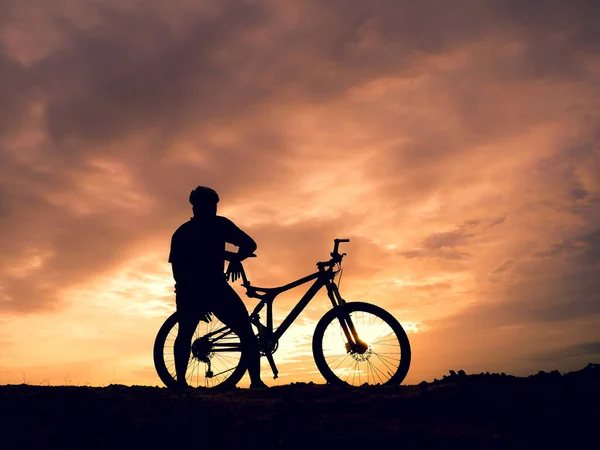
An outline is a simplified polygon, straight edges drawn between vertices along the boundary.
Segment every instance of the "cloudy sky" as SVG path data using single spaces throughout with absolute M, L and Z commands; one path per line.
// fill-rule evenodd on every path
M 1 0 L 0 13 L 0 383 L 61 384 L 160 384 L 152 365 L 152 345 L 159 326 L 175 307 L 168 256 L 171 233 L 191 216 L 187 195 L 195 185 L 211 185 L 221 196 L 220 211 L 257 240 L 259 257 L 245 264 L 251 281 L 259 285 L 281 285 L 312 272 L 316 261 L 326 259 L 335 237 L 350 238 L 341 289 L 345 299 L 375 303 L 391 311 L 407 329 L 414 353 L 408 384 L 439 377 L 450 369 L 528 374 L 542 370 L 573 370 L 600 359 L 600 32 L 600 3 L 594 0 L 311 0 L 169 0 Z M 283 383 L 300 380 L 322 382 L 309 351 L 315 322 L 328 308 L 328 299 L 320 295 L 290 331 L 276 355 Z M 297 297 L 292 293 L 275 304 L 282 315 Z

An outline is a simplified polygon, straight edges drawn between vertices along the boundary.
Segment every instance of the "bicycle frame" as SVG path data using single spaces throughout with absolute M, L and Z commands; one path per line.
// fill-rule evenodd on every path
M 253 324 L 257 319 L 259 314 L 266 305 L 267 308 L 267 319 L 266 330 L 270 332 L 275 340 L 278 340 L 301 313 L 322 287 L 327 287 L 328 293 L 333 305 L 336 306 L 344 302 L 340 295 L 336 285 L 332 281 L 337 271 L 328 270 L 330 271 L 319 271 L 290 283 L 280 287 L 266 289 L 253 286 L 244 280 L 243 286 L 246 287 L 248 297 L 261 299 L 250 315 L 250 318 Z M 273 302 L 278 295 L 313 280 L 315 281 L 279 326 L 275 332 L 273 329 Z M 258 294 L 262 291 L 265 294 Z
M 317 263 L 318 271 L 314 273 L 282 286 L 273 288 L 263 288 L 251 285 L 242 266 L 241 271 L 242 284 L 246 289 L 246 295 L 251 298 L 256 298 L 260 301 L 249 316 L 251 323 L 257 328 L 260 351 L 266 356 L 274 375 L 274 379 L 278 377 L 278 372 L 272 356 L 277 347 L 279 340 L 314 297 L 324 286 L 334 308 L 346 303 L 333 280 L 339 271 L 333 269 L 334 264 L 341 262 L 345 254 L 338 254 L 338 246 L 340 242 L 348 242 L 348 239 L 336 239 L 331 261 Z M 294 307 L 276 329 L 273 328 L 273 303 L 277 295 L 314 280 L 314 282 Z M 348 351 L 364 351 L 368 346 L 358 336 L 354 326 L 349 316 L 339 318 L 342 329 L 348 341 L 347 347 Z M 214 343 L 224 351 L 235 351 L 239 347 L 235 344 L 222 344 Z M 261 324 L 259 314 L 267 306 L 267 318 L 266 325 Z M 209 333 L 211 337 L 224 331 L 224 327 Z
M 251 298 L 256 298 L 260 300 L 250 315 L 250 321 L 259 331 L 259 346 L 269 362 L 275 378 L 277 378 L 278 372 L 273 360 L 272 355 L 280 338 L 315 296 L 323 287 L 327 287 L 328 295 L 334 307 L 345 303 L 340 294 L 338 289 L 333 280 L 339 270 L 333 270 L 331 266 L 326 269 L 324 264 L 318 263 L 319 270 L 312 274 L 285 285 L 273 288 L 262 288 L 251 285 L 246 276 L 245 272 L 242 267 L 242 284 L 246 289 L 246 295 Z M 277 295 L 314 280 L 314 282 L 277 328 L 273 330 L 273 303 Z M 266 326 L 259 321 L 259 313 L 267 306 L 267 315 Z

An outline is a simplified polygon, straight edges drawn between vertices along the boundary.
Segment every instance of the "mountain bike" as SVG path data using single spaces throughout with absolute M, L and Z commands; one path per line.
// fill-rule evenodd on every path
M 396 385 L 403 381 L 409 369 L 411 357 L 410 343 L 406 333 L 398 321 L 388 312 L 373 304 L 361 302 L 345 302 L 339 291 L 339 280 L 342 270 L 342 262 L 347 253 L 339 253 L 339 244 L 350 239 L 335 239 L 330 260 L 317 262 L 317 272 L 280 287 L 268 288 L 253 286 L 248 280 L 242 265 L 241 273 L 242 285 L 246 290 L 246 296 L 260 300 L 248 317 L 255 329 L 261 355 L 265 356 L 276 379 L 279 373 L 273 357 L 278 348 L 281 337 L 321 288 L 325 287 L 333 308 L 326 312 L 317 323 L 312 340 L 312 351 L 317 368 L 329 384 L 364 385 Z M 240 381 L 246 370 L 246 361 L 238 335 L 214 316 L 209 323 L 200 322 L 193 337 L 186 379 L 189 385 L 196 387 L 217 388 L 232 388 Z M 164 321 L 155 339 L 153 356 L 156 370 L 160 378 L 167 387 L 175 386 L 177 377 L 175 369 L 173 345 L 177 334 L 177 312 Z M 276 329 L 273 323 L 273 304 L 277 295 L 314 280 L 315 281 Z M 266 323 L 260 322 L 260 314 L 266 307 Z

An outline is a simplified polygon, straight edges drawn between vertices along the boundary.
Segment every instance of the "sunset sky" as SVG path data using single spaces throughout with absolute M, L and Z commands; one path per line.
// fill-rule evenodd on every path
M 171 270 L 167 260 L 172 232 L 192 215 L 187 195 L 197 185 L 212 186 L 220 195 L 219 211 L 256 239 L 258 257 L 245 264 L 250 279 L 259 286 L 279 286 L 313 272 L 317 261 L 327 259 L 335 237 L 349 238 L 340 291 L 346 299 L 374 303 L 393 313 L 409 333 L 414 358 L 405 383 L 442 377 L 449 369 L 526 375 L 541 370 L 575 370 L 600 359 L 600 4 L 594 0 L 255 0 L 2 0 L 0 12 L 0 383 L 103 385 L 111 383 L 161 385 L 152 363 L 152 346 L 159 327 L 175 308 Z M 331 305 L 322 293 L 292 327 L 275 355 L 282 376 L 273 381 L 263 359 L 264 379 L 270 385 L 301 381 L 324 382 L 312 359 L 310 344 L 316 322 Z M 302 293 L 299 289 L 275 302 L 277 318 L 286 312 Z

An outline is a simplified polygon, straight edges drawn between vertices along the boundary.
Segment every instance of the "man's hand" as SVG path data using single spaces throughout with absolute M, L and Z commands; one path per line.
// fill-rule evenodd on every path
M 229 281 L 234 282 L 242 276 L 242 272 L 243 268 L 241 262 L 238 260 L 234 260 L 229 262 L 226 272 L 226 280 Z

